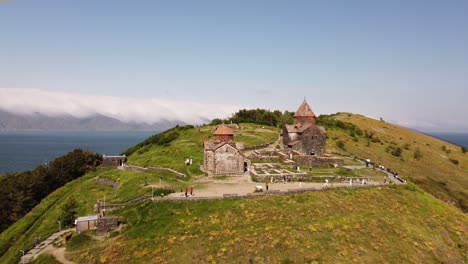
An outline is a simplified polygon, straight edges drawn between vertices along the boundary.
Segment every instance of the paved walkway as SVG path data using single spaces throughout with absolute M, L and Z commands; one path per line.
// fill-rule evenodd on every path
M 59 232 L 57 232 L 53 234 L 49 237 L 43 241 L 41 243 L 39 246 L 35 247 L 29 251 L 24 255 L 24 263 L 27 263 L 38 256 L 41 252 L 58 238 L 64 234 L 68 232 L 70 232 L 74 230 L 74 228 L 70 228 L 70 229 L 63 230 Z M 18 263 L 23 263 L 21 258 Z
M 253 193 L 259 187 L 264 191 L 266 191 L 266 184 L 264 183 L 250 181 L 250 176 L 245 176 L 241 177 L 231 177 L 238 182 L 230 181 L 225 182 L 219 181 L 208 184 L 198 189 L 194 189 L 194 198 L 222 198 L 226 194 L 230 194 L 245 195 Z M 302 189 L 315 190 L 319 190 L 323 189 L 325 183 L 309 182 L 289 182 L 285 183 L 281 182 L 275 183 L 268 183 L 268 187 L 269 191 L 281 191 L 281 192 L 298 190 Z M 185 192 L 177 192 L 169 195 L 164 199 L 170 200 L 173 198 L 180 198 L 185 196 Z M 328 187 L 350 187 L 349 182 L 340 182 L 338 183 L 329 183 Z M 368 181 L 366 186 L 381 186 L 382 182 Z M 353 183 L 352 187 L 360 187 L 361 184 L 357 183 Z

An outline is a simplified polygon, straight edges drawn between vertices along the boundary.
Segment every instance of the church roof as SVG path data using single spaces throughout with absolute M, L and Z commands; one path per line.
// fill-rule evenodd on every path
M 213 134 L 214 135 L 234 135 L 234 134 L 233 130 L 228 127 L 224 125 L 220 125 Z
M 242 150 L 244 147 L 243 143 L 230 141 L 231 142 L 223 141 L 217 141 L 209 140 L 204 142 L 204 149 L 205 151 L 209 150 L 211 151 L 215 151 L 221 147 L 227 144 L 234 148 L 238 151 Z
M 305 99 L 298 109 L 295 114 L 294 117 L 315 117 L 315 115 L 314 113 L 306 101 Z
M 304 125 L 287 125 L 285 126 L 288 133 L 302 133 L 310 127 L 312 126 L 311 124 L 308 124 Z
M 285 126 L 287 133 L 302 133 L 308 129 L 319 129 L 322 133 L 326 134 L 326 129 L 320 126 L 316 126 L 311 124 L 307 124 L 305 125 L 285 125 Z

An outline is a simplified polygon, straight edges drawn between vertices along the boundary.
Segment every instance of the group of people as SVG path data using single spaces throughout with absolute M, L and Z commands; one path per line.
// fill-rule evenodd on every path
M 185 187 L 185 197 L 188 197 L 190 194 L 190 196 L 194 196 L 193 187 L 190 187 L 190 189 L 187 187 Z M 182 192 L 183 192 L 182 188 L 181 191 Z

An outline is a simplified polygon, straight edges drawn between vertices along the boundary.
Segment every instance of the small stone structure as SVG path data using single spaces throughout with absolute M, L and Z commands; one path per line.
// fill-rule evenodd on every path
M 118 219 L 117 217 L 102 217 L 97 220 L 97 224 L 96 226 L 97 230 L 96 230 L 98 235 L 102 235 L 107 233 L 117 228 L 119 224 Z
M 98 218 L 98 215 L 89 215 L 91 216 L 87 216 L 79 217 L 76 219 L 74 224 L 78 233 L 88 230 L 95 229 L 96 227 L 97 222 Z
M 208 173 L 209 176 L 225 176 L 223 175 L 232 176 L 243 175 L 248 167 L 248 162 L 241 151 L 243 148 L 243 144 L 238 142 L 234 142 L 234 132 L 228 127 L 224 125 L 220 125 L 213 134 L 215 138 L 214 140 L 209 140 L 204 142 L 204 156 L 203 167 L 204 171 Z
M 106 179 L 97 177 L 96 179 L 95 177 L 95 184 L 100 185 L 111 185 L 114 189 L 118 189 L 119 188 L 119 184 L 110 179 Z
M 105 167 L 119 167 L 124 166 L 125 162 L 127 161 L 127 157 L 125 155 L 119 156 L 109 156 L 103 155 L 103 159 L 102 166 Z
M 294 115 L 294 125 L 284 125 L 282 136 L 283 138 L 283 145 L 285 149 L 298 151 L 307 155 L 315 155 L 319 157 L 325 153 L 326 139 L 326 132 L 324 128 L 316 125 L 316 116 L 305 100 L 304 100 Z

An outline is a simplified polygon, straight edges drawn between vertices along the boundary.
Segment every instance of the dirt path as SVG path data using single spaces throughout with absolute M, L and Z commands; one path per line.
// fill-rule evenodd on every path
M 24 257 L 24 263 L 27 263 L 34 259 L 43 252 L 47 248 L 52 246 L 51 244 L 58 238 L 62 235 L 68 232 L 70 232 L 74 230 L 73 228 L 69 229 L 68 229 L 57 232 L 53 234 L 43 241 L 41 242 L 39 246 L 35 247 L 27 252 Z M 23 263 L 21 258 L 19 262 L 19 263 Z
M 194 189 L 194 197 L 208 197 L 212 198 L 221 197 L 225 194 L 230 194 L 245 195 L 249 193 L 253 193 L 258 185 L 264 192 L 266 189 L 266 183 L 253 182 L 249 181 L 250 176 L 244 176 L 242 177 L 229 177 L 224 181 L 222 180 L 218 180 L 214 182 L 207 182 L 198 189 Z M 303 188 L 319 190 L 324 188 L 324 183 L 310 182 L 289 182 L 287 183 L 280 182 L 276 183 L 268 183 L 269 191 L 274 191 L 276 190 L 280 191 L 297 190 Z M 338 187 L 350 187 L 349 183 L 345 182 L 341 183 L 330 183 L 329 186 Z M 172 197 L 176 198 L 185 196 L 184 192 L 179 192 L 168 195 L 169 200 Z M 380 185 L 382 184 L 378 182 L 368 181 L 368 186 Z M 358 185 L 356 182 L 354 186 Z
M 65 258 L 65 247 L 56 248 L 52 245 L 47 246 L 42 252 L 37 255 L 36 257 L 41 254 L 48 254 L 52 255 L 55 259 L 63 264 L 77 264 L 74 262 L 70 261 Z

